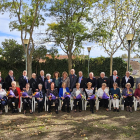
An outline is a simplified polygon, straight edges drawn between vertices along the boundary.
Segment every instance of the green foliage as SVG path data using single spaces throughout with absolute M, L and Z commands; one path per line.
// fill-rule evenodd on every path
M 58 53 L 58 49 L 54 47 L 51 47 L 49 51 L 48 49 L 48 52 L 54 60 L 55 56 L 59 56 Z

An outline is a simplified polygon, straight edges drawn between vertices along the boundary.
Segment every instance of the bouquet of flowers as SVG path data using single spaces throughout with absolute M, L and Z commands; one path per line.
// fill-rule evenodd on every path
M 120 97 L 116 94 L 115 94 L 112 96 L 114 100 L 119 98 Z
M 40 96 L 39 92 L 34 92 L 33 97 L 38 98 L 40 98 Z
M 71 94 L 69 92 L 65 92 L 64 97 L 65 99 L 66 97 L 70 98 Z
M 80 92 L 80 94 L 76 96 L 76 99 L 85 99 L 85 98 Z
M 13 91 L 11 90 L 7 92 L 6 96 L 11 96 L 11 95 L 15 97 L 15 95 Z
M 96 100 L 96 96 L 93 94 L 90 98 L 90 100 L 94 100 L 92 99 Z M 87 100 L 89 100 L 88 98 Z
M 26 93 L 28 92 L 22 92 L 22 96 L 24 97 L 28 96 L 28 97 L 30 96 Z
M 102 98 L 103 99 L 109 99 L 109 97 L 104 91 Z
M 126 96 L 132 95 L 132 92 L 131 91 L 127 91 L 126 94 Z
M 49 99 L 50 100 L 55 100 L 57 98 L 51 93 L 50 92 Z

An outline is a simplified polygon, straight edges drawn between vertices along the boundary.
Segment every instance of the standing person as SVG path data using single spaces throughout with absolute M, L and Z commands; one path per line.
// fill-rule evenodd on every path
M 51 76 L 48 72 L 48 74 L 46 74 L 46 78 L 47 78 L 45 81 L 45 87 L 46 91 L 48 89 L 50 89 L 51 82 L 52 82 Z
M 44 91 L 45 89 L 45 81 L 46 79 L 44 75 L 44 71 L 42 69 L 40 72 L 40 76 L 37 77 L 37 80 L 38 84 L 42 84 Z
M 1 70 L 0 73 L 0 84 L 1 84 L 3 89 L 5 89 L 5 86 L 4 79 L 1 75 Z
M 77 75 L 75 75 L 75 70 L 73 69 L 71 69 L 70 73 L 72 74 L 69 75 L 70 81 L 70 92 L 71 92 L 74 90 L 72 89 L 76 87 Z
M 53 81 L 55 85 L 55 89 L 56 87 L 59 93 L 59 89 L 61 86 L 61 82 L 60 73 L 57 71 L 55 71 L 53 75 L 53 80 L 51 81 Z
M 140 84 L 140 77 L 138 78 L 136 78 L 136 90 L 138 87 L 139 82 Z
M 70 80 L 68 76 L 68 74 L 65 70 L 62 74 L 61 83 L 64 83 L 65 81 L 66 87 L 70 88 Z
M 32 73 L 32 77 L 29 82 L 30 84 L 30 88 L 32 88 L 33 93 L 37 91 L 35 90 L 38 89 L 38 85 L 36 77 L 36 74 L 34 73 Z
M 11 86 L 11 84 L 14 80 L 15 82 L 15 77 L 13 75 L 13 71 L 11 70 L 9 70 L 9 74 L 5 79 L 5 87 L 7 91 L 8 91 Z
M 109 81 L 107 77 L 106 77 L 104 72 L 102 72 L 101 71 L 100 76 L 97 80 L 97 89 L 101 88 L 102 87 L 102 83 L 106 83 L 107 88 L 109 85 Z
M 97 86 L 97 81 L 95 77 L 94 78 L 94 73 L 92 72 L 89 73 L 89 78 L 87 79 L 87 83 L 90 82 L 92 83 L 92 86 L 93 94 L 95 94 L 95 90 Z
M 81 71 L 79 71 L 78 75 L 79 73 L 79 77 L 77 77 L 77 82 L 75 83 L 80 83 L 80 89 L 81 87 L 83 91 L 84 91 L 86 87 L 87 80 L 84 76 L 83 78 L 83 72 Z
M 117 74 L 117 70 L 114 70 L 113 73 L 113 75 L 109 77 L 109 88 L 113 88 L 113 84 L 116 83 L 117 83 L 118 87 L 120 87 L 120 78 Z
M 19 79 L 19 85 L 21 90 L 25 90 L 26 85 L 29 81 L 28 82 L 27 71 L 25 70 L 24 69 L 23 74 Z
M 126 74 L 122 79 L 121 85 L 123 89 L 125 88 L 126 84 L 126 83 L 130 83 L 131 84 L 131 88 L 133 88 L 134 84 L 134 79 L 131 75 L 130 77 L 130 72 L 128 71 L 126 71 Z

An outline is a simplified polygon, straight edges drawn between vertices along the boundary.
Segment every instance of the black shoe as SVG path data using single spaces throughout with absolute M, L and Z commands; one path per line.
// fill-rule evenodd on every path
M 119 112 L 119 109 L 117 109 L 117 112 Z
M 15 112 L 16 113 L 20 112 L 16 109 Z
M 67 109 L 67 113 L 70 113 L 69 109 L 68 111 Z
M 38 110 L 38 113 L 40 113 L 40 110 Z
M 51 113 L 51 110 L 49 110 L 48 113 Z
M 33 112 L 30 112 L 30 114 L 33 114 Z
M 62 112 L 66 112 L 66 111 L 62 109 Z
M 91 112 L 94 113 L 93 109 Z
M 116 112 L 116 109 L 114 109 L 113 112 Z
M 15 110 L 13 108 L 12 113 L 15 113 Z
M 81 112 L 81 110 L 78 111 Z
M 27 112 L 22 113 L 25 115 L 26 113 Z
M 56 112 L 57 115 L 58 113 L 58 111 L 54 111 Z

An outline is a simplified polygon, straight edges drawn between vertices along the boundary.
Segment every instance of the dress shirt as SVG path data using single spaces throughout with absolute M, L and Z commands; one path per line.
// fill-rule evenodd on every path
M 125 76 L 126 84 L 127 82 L 129 78 L 130 77 Z
M 113 74 L 113 80 L 115 83 L 117 76 L 118 75 L 114 76 Z
M 41 76 L 41 77 L 44 83 L 44 76 Z
M 65 87 L 64 89 L 63 87 L 63 97 L 65 93 L 66 92 L 67 92 Z
M 13 80 L 11 81 L 14 81 L 14 77 L 12 76 L 9 77 Z
M 79 83 L 81 83 L 81 81 L 83 77 L 81 77 L 83 76 L 79 77 Z
M 76 91 L 76 96 L 78 96 L 80 94 L 80 90 L 78 88 Z

